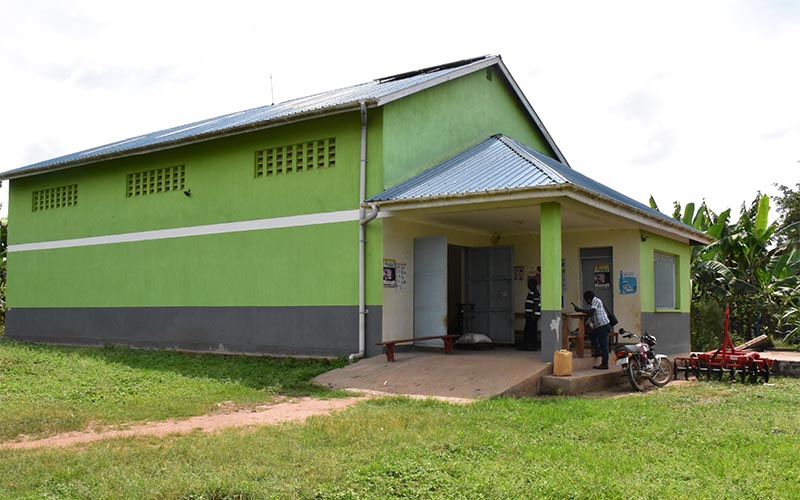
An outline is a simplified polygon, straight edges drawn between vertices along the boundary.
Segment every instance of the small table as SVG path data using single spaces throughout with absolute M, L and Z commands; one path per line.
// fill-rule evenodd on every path
M 571 338 L 576 340 L 575 352 L 578 358 L 584 358 L 585 319 L 587 315 L 585 313 L 575 312 L 564 312 L 562 315 L 562 349 L 569 350 L 569 342 Z M 577 336 L 570 336 L 570 319 L 578 319 L 579 323 Z

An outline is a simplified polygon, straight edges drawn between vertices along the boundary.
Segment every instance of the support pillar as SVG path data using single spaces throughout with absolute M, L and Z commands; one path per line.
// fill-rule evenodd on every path
M 540 240 L 541 272 L 541 304 L 542 314 L 540 320 L 540 328 L 542 337 L 541 352 L 541 360 L 552 363 L 554 354 L 561 348 L 562 278 L 562 248 L 561 207 L 559 203 L 550 202 L 540 205 Z

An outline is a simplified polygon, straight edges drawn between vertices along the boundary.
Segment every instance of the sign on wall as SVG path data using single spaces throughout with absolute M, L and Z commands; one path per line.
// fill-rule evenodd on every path
M 632 271 L 626 272 L 621 270 L 619 277 L 619 293 L 623 295 L 630 294 L 635 294 L 637 291 L 637 280 L 636 273 Z
M 393 259 L 383 259 L 383 284 L 384 288 L 396 288 L 396 261 Z
M 594 288 L 599 289 L 606 289 L 610 288 L 610 266 L 606 264 L 599 264 L 594 266 Z
M 408 284 L 408 271 L 406 263 L 396 263 L 396 290 L 401 291 L 406 291 Z

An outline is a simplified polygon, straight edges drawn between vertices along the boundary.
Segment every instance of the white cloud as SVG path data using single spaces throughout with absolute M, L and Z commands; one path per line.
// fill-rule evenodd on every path
M 663 207 L 707 198 L 713 208 L 735 208 L 760 190 L 771 192 L 773 182 L 792 185 L 800 180 L 800 74 L 795 53 L 800 44 L 800 4 L 780 1 L 636 2 L 496 2 L 490 5 L 472 0 L 458 3 L 410 1 L 401 5 L 377 2 L 251 2 L 157 1 L 32 0 L 7 4 L 0 22 L 0 74 L 7 75 L 0 83 L 0 129 L 5 145 L 0 150 L 0 169 L 4 170 L 143 133 L 270 103 L 270 74 L 277 102 L 408 70 L 488 53 L 500 54 L 571 164 L 582 172 L 645 203 L 652 193 Z

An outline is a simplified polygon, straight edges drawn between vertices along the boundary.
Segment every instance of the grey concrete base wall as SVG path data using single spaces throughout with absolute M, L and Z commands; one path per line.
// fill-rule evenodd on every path
M 86 345 L 120 344 L 138 347 L 166 348 L 216 352 L 229 352 L 282 355 L 345 356 L 358 351 L 358 306 L 299 306 L 295 307 L 147 307 L 125 308 L 11 308 L 6 313 L 6 336 L 17 340 L 46 343 Z M 380 354 L 381 349 L 373 344 L 382 338 L 382 306 L 370 306 L 367 321 L 366 353 L 368 357 Z
M 800 378 L 800 362 L 784 360 L 776 360 L 773 362 L 772 373 L 773 375 Z
M 542 314 L 539 323 L 539 327 L 542 339 L 540 355 L 543 362 L 553 362 L 555 352 L 561 349 L 562 321 L 562 310 L 555 311 L 541 310 Z
M 657 338 L 658 343 L 655 349 L 657 353 L 666 354 L 683 354 L 691 351 L 690 342 L 690 314 L 678 312 L 663 312 L 653 313 L 643 312 L 641 317 L 642 319 L 642 332 L 646 331 Z

